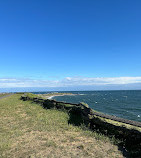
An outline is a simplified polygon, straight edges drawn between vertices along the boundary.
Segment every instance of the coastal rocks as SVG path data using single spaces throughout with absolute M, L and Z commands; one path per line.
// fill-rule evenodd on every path
M 48 99 L 44 100 L 44 101 L 42 105 L 44 108 L 49 109 L 57 107 L 56 106 L 56 102 L 52 101 L 54 100 L 49 100 Z
M 125 127 L 121 126 L 117 126 L 111 123 L 104 121 L 97 117 L 93 117 L 95 118 L 91 119 L 90 127 L 91 129 L 107 136 L 112 138 L 113 137 L 121 141 L 120 146 L 124 147 L 126 150 L 130 151 L 130 156 L 132 157 L 136 157 L 141 156 L 141 132 L 137 130 L 133 129 L 129 129 Z

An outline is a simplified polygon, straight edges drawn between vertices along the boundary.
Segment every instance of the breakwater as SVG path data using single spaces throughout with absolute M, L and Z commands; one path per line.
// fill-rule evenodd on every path
M 94 111 L 87 105 L 83 103 L 76 104 L 60 102 L 53 100 L 51 100 L 39 98 L 35 95 L 30 96 L 25 94 L 26 95 L 21 96 L 21 99 L 25 101 L 29 100 L 39 104 L 44 108 L 49 109 L 53 108 L 66 110 L 68 113 L 70 117 L 69 122 L 67 123 L 71 123 L 75 125 L 79 125 L 84 124 L 91 129 L 98 132 L 108 136 L 110 137 L 114 137 L 122 142 L 119 145 L 126 149 L 130 154 L 131 157 L 137 157 L 141 155 L 141 132 L 135 129 L 130 129 L 125 126 L 121 126 L 110 123 L 103 119 L 100 118 L 105 118 L 119 122 L 132 125 L 139 127 L 141 127 L 140 124 L 140 122 L 131 121 L 111 116 L 102 114 Z

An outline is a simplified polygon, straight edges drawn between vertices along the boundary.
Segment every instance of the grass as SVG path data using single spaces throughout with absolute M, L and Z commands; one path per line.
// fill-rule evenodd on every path
M 119 158 L 123 157 L 117 146 L 113 144 L 113 142 L 109 138 L 91 131 L 87 129 L 83 124 L 80 127 L 69 124 L 68 125 L 69 115 L 64 111 L 53 109 L 43 109 L 40 105 L 33 103 L 29 101 L 25 101 L 20 100 L 20 94 L 16 94 L 6 98 L 0 99 L 0 157 L 4 158 L 5 157 L 48 157 L 52 157 L 57 158 L 61 157 L 67 158 L 72 157 L 76 158 L 83 157 L 112 158 Z
M 141 132 L 141 127 L 138 127 L 124 123 L 116 121 L 109 119 L 103 118 L 98 116 L 94 116 L 95 118 L 99 118 L 99 119 L 111 124 L 118 126 L 125 127 L 128 129 L 134 129 L 140 132 Z
M 42 97 L 32 93 L 26 93 L 26 96 L 31 99 L 38 97 L 38 98 L 42 98 Z
M 8 94 L 6 93 L 0 93 L 0 97 L 6 96 Z
M 134 129 L 139 131 L 140 133 L 141 131 L 141 127 L 139 127 L 131 125 L 124 123 L 116 121 L 109 119 L 103 118 L 99 116 L 95 116 L 93 117 L 98 118 L 103 121 L 117 126 L 126 127 L 128 129 Z M 95 112 L 103 114 L 103 113 L 92 109 L 93 112 Z

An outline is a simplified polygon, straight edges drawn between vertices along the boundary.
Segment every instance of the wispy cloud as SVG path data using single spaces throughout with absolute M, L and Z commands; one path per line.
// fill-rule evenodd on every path
M 72 77 L 68 77 L 64 79 L 67 81 L 65 82 L 69 84 L 86 85 L 100 85 L 115 84 L 126 84 L 137 83 L 141 83 L 141 77 L 113 77 L 107 78 L 109 77 L 105 78 L 107 77 L 103 78 L 105 77 L 101 78 L 93 78 L 83 77 L 85 78 L 81 77 L 77 77 L 71 78 Z
M 141 83 L 141 77 L 107 77 L 99 78 L 81 77 L 67 77 L 61 80 L 39 80 L 33 79 L 15 78 L 0 78 L 0 88 L 4 88 L 21 87 L 62 87 L 79 86 L 95 86 L 113 85 L 121 85 L 132 84 Z

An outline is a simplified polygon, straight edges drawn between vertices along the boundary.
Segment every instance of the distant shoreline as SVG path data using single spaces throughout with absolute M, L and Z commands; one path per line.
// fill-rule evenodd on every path
M 78 94 L 73 94 L 67 93 L 69 94 L 66 93 L 64 94 L 54 94 L 50 95 L 46 94 L 47 95 L 41 95 L 41 94 L 39 95 L 45 98 L 45 99 L 49 99 L 50 101 L 53 97 L 60 96 L 71 96 L 80 95 Z

